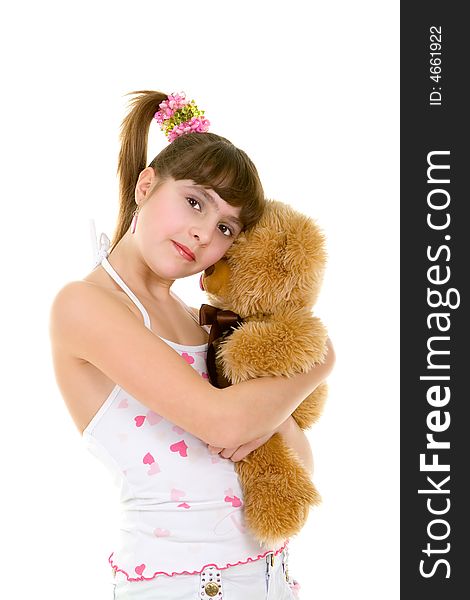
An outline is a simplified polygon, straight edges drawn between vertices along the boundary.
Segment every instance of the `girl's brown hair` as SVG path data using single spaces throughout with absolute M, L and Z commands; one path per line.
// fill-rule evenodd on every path
M 197 184 L 212 189 L 230 205 L 241 207 L 240 217 L 245 231 L 257 223 L 263 212 L 265 202 L 263 189 L 255 166 L 246 153 L 221 136 L 209 132 L 185 134 L 177 138 L 166 146 L 148 165 L 156 171 L 160 183 L 170 176 L 176 180 L 191 179 Z M 137 91 L 129 93 L 138 95 L 130 101 L 131 109 L 122 122 L 120 138 L 121 142 L 117 172 L 119 177 L 120 197 L 120 206 L 117 226 L 113 236 L 110 253 L 129 228 L 135 208 L 135 188 L 140 172 L 146 167 L 148 134 L 150 125 L 160 103 L 167 98 L 167 94 L 155 91 Z

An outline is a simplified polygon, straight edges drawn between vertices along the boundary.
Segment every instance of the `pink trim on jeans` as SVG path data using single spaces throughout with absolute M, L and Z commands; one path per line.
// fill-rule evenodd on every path
M 146 577 L 142 575 L 139 577 L 134 578 L 129 576 L 127 572 L 113 564 L 112 557 L 114 552 L 110 554 L 108 561 L 116 572 L 122 572 L 126 577 L 128 581 L 138 581 L 154 579 L 157 575 L 165 575 L 171 577 L 178 575 L 191 575 L 200 574 L 208 567 L 213 566 L 220 570 L 239 565 L 257 561 L 274 551 L 267 551 L 263 554 L 257 556 L 257 558 L 248 557 L 245 561 L 240 561 L 234 564 L 228 564 L 224 567 L 220 567 L 214 563 L 207 564 L 198 571 L 189 572 L 187 571 L 167 573 L 162 571 L 160 572 L 155 572 L 152 577 Z M 290 541 L 286 540 L 283 546 L 274 552 L 274 556 L 275 556 L 284 550 Z

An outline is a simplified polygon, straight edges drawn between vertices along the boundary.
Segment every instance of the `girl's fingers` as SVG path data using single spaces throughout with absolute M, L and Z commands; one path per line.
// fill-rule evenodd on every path
M 208 444 L 208 449 L 211 454 L 220 454 L 221 457 L 229 459 L 233 457 L 231 456 L 237 451 L 239 447 L 233 448 L 224 448 L 216 447 L 209 445 Z
M 220 455 L 225 458 L 230 459 L 234 453 L 238 450 L 238 447 L 234 448 L 227 448 L 223 449 L 223 451 Z
M 272 433 L 234 448 L 221 448 L 208 445 L 208 448 L 211 454 L 220 454 L 221 457 L 230 459 L 234 462 L 242 460 L 253 451 L 268 441 L 275 432 Z

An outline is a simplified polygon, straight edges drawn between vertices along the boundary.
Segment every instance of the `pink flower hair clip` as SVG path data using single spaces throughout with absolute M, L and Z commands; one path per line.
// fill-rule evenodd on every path
M 199 109 L 193 100 L 187 101 L 184 92 L 171 94 L 159 104 L 159 110 L 155 113 L 154 117 L 167 137 L 170 142 L 183 134 L 195 132 L 200 133 L 207 132 L 211 122 L 204 115 L 204 111 Z

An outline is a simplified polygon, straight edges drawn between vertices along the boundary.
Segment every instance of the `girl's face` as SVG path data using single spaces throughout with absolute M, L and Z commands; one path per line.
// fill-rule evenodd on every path
M 192 180 L 175 180 L 169 177 L 152 193 L 145 200 L 140 207 L 136 231 L 138 235 L 136 240 L 145 259 L 154 271 L 164 278 L 173 279 L 189 276 L 201 272 L 218 261 L 226 252 L 242 229 L 242 224 L 239 220 L 240 207 L 233 207 L 226 202 L 214 191 L 195 184 Z M 185 247 L 190 252 L 189 256 L 181 246 Z

